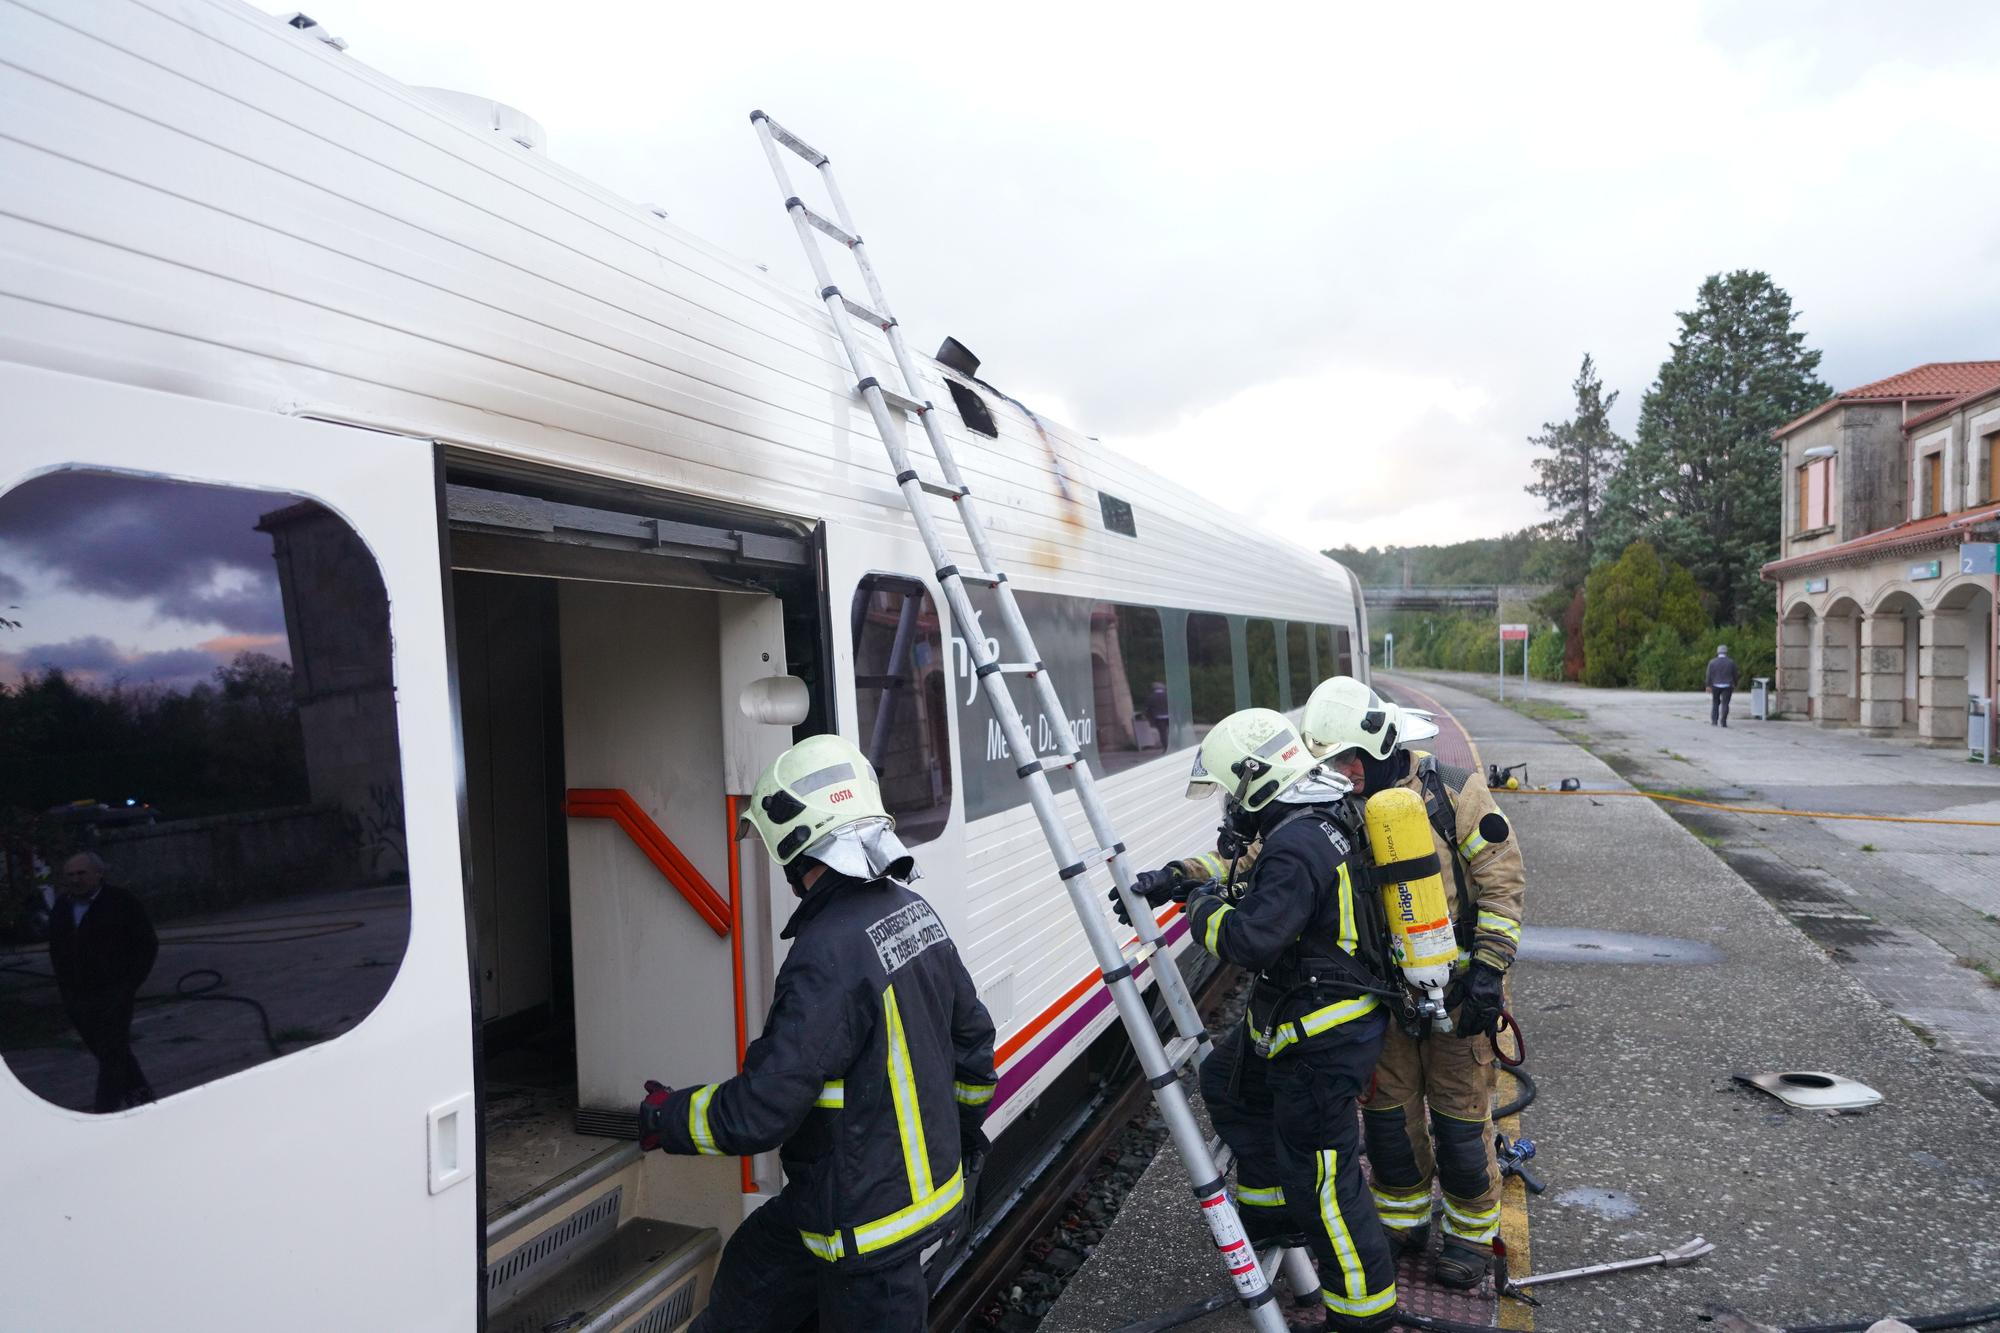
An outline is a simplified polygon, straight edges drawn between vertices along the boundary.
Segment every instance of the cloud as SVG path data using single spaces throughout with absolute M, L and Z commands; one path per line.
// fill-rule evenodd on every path
M 38 476 L 0 497 L 0 544 L 9 560 L 40 567 L 68 588 L 148 604 L 155 615 L 195 624 L 213 624 L 241 633 L 274 633 L 283 629 L 283 611 L 273 570 L 271 537 L 254 529 L 261 515 L 288 504 L 290 498 L 257 492 L 74 470 Z
M 31 646 L 12 655 L 15 679 L 24 673 L 57 670 L 86 684 L 158 685 L 183 688 L 210 678 L 226 657 L 197 647 L 133 653 L 123 651 L 103 636 L 86 636 L 61 643 Z
M 0 569 L 0 611 L 16 604 L 25 591 L 25 585 L 19 580 L 5 571 Z
M 198 649 L 224 661 L 232 660 L 241 653 L 256 653 L 283 659 L 289 659 L 289 642 L 284 634 L 236 634 L 209 639 L 196 645 Z

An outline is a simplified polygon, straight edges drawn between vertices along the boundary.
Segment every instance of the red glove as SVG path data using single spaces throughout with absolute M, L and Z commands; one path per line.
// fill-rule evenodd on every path
M 660 1147 L 666 1121 L 666 1106 L 673 1090 L 654 1080 L 647 1080 L 645 1084 L 646 1096 L 639 1105 L 638 1118 L 640 1133 L 639 1145 L 644 1152 Z

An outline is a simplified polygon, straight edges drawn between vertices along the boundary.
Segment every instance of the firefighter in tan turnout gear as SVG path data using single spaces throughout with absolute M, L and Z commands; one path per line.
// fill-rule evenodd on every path
M 1392 1023 L 1376 1072 L 1375 1089 L 1362 1106 L 1376 1208 L 1399 1251 L 1420 1250 L 1429 1243 L 1433 1178 L 1442 1185 L 1442 1241 L 1431 1272 L 1442 1284 L 1463 1288 L 1477 1285 L 1489 1270 L 1499 1222 L 1500 1175 L 1494 1156 L 1490 1115 L 1495 1083 L 1493 1034 L 1506 1003 L 1504 981 L 1520 940 L 1524 883 L 1523 857 L 1482 776 L 1443 764 L 1409 744 L 1437 733 L 1427 718 L 1389 703 L 1358 679 L 1338 676 L 1320 684 L 1307 703 L 1300 729 L 1310 746 L 1354 785 L 1354 799 L 1401 785 L 1424 799 L 1439 862 L 1451 868 L 1445 883 L 1461 957 L 1445 999 L 1453 1020 L 1448 1034 L 1427 1023 L 1414 1032 Z

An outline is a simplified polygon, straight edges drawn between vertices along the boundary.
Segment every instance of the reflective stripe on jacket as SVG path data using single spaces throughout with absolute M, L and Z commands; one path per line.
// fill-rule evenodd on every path
M 742 1073 L 724 1082 L 674 1092 L 662 1147 L 683 1154 L 747 1155 L 779 1148 L 803 1244 L 829 1262 L 850 1262 L 930 1240 L 955 1216 L 967 1194 L 963 1160 L 986 1146 L 980 1127 L 996 1088 L 993 1025 L 941 920 L 922 897 L 891 879 L 862 883 L 828 873 L 807 895 L 783 934 L 796 939 L 777 977 L 773 1004 L 763 1032 L 748 1048 Z
M 1193 937 L 1218 958 L 1262 973 L 1252 997 L 1248 1019 L 1258 1050 L 1273 1057 L 1303 1042 L 1333 1035 L 1344 1025 L 1375 1012 L 1379 999 L 1329 984 L 1316 990 L 1298 985 L 1303 977 L 1319 972 L 1309 960 L 1333 948 L 1354 960 L 1358 944 L 1357 897 L 1371 883 L 1354 841 L 1338 827 L 1315 815 L 1288 820 L 1265 835 L 1241 899 L 1232 905 L 1213 894 L 1196 894 L 1187 901 Z M 1347 979 L 1364 970 L 1359 962 L 1319 973 L 1328 983 Z

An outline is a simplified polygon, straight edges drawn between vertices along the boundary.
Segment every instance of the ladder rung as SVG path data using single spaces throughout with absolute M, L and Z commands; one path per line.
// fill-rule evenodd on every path
M 876 327 L 885 330 L 895 324 L 894 320 L 887 316 L 849 298 L 840 294 L 840 299 L 850 315 Z
M 1025 675 L 1033 675 L 1045 669 L 1039 661 L 1033 663 L 1005 663 L 997 664 L 997 670 L 1002 674 Z
M 829 161 L 827 157 L 759 110 L 751 115 L 752 121 L 763 119 L 775 140 L 816 167 L 823 165 Z
M 1145 941 L 1122 953 L 1127 965 L 1135 968 L 1152 957 L 1157 951 L 1158 946 L 1156 941 Z
M 828 219 L 814 211 L 795 195 L 786 200 L 787 211 L 798 210 L 808 223 L 843 246 L 851 248 L 859 243 L 859 239 Z
M 919 485 L 927 493 L 956 501 L 970 494 L 969 487 L 959 486 L 919 479 Z
M 1198 1048 L 1199 1042 L 1193 1037 L 1178 1037 L 1166 1046 L 1166 1053 L 1169 1070 L 1179 1070 L 1191 1060 Z
M 915 400 L 882 385 L 872 376 L 859 382 L 856 390 L 865 393 L 867 389 L 873 388 L 880 392 L 890 407 L 908 414 L 921 415 L 931 409 L 931 403 Z
M 966 583 L 995 587 L 1006 581 L 1005 575 L 972 569 L 961 569 L 955 565 L 944 567 L 936 572 L 941 583 L 950 578 L 957 578 Z
M 1025 777 L 1033 771 L 1049 772 L 1072 767 L 1078 762 L 1080 755 L 1063 755 L 1059 754 L 1040 758 L 1017 767 L 1017 777 Z

